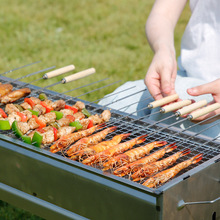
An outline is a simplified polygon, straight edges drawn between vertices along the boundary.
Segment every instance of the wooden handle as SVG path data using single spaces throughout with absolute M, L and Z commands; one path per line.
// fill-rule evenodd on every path
M 192 102 L 192 100 L 184 100 L 182 101 L 178 101 L 180 102 L 173 103 L 169 105 L 165 106 L 160 109 L 160 112 L 165 113 L 166 113 L 179 109 L 183 107 L 191 104 Z
M 220 103 L 215 103 L 213 104 L 198 110 L 194 112 L 187 116 L 188 119 L 190 120 L 194 120 L 199 117 L 211 112 L 215 110 L 220 108 Z
M 73 65 L 68 65 L 70 66 L 66 66 L 59 69 L 54 70 L 54 71 L 49 72 L 45 74 L 44 74 L 43 78 L 46 79 L 47 79 L 63 74 L 71 71 L 75 69 L 75 66 Z
M 207 101 L 206 100 L 202 100 L 200 101 L 199 101 L 188 106 L 184 107 L 183 108 L 178 110 L 175 114 L 177 116 L 181 116 L 189 113 L 202 107 L 206 105 L 207 105 Z
M 77 73 L 73 74 L 62 79 L 62 83 L 66 83 L 82 78 L 90 75 L 95 73 L 96 72 L 95 68 L 89 68 L 91 69 L 87 69 Z
M 155 108 L 169 103 L 178 99 L 179 98 L 178 94 L 173 94 L 175 95 L 171 95 L 163 98 L 159 100 L 154 101 L 148 104 L 148 108 Z

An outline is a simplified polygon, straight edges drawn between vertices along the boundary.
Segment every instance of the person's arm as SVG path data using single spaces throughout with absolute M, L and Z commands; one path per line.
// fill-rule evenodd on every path
M 197 96 L 207 94 L 212 94 L 213 98 L 213 101 L 208 104 L 210 104 L 217 103 L 215 102 L 220 103 L 220 78 L 212 82 L 205 84 L 192 88 L 188 89 L 187 91 L 189 95 L 193 96 Z M 200 121 L 208 118 L 215 115 L 220 114 L 220 109 L 218 109 L 210 113 L 200 117 L 195 120 L 196 121 Z M 220 116 L 216 116 L 218 117 L 213 118 L 213 120 L 208 121 L 208 123 L 212 122 L 216 120 L 220 119 Z
M 185 6 L 188 0 L 156 0 L 153 7 L 148 19 L 146 23 L 146 32 L 147 38 L 152 49 L 155 53 L 154 57 L 145 78 L 145 82 L 151 94 L 156 100 L 161 98 L 165 95 L 175 93 L 174 83 L 176 78 L 177 68 L 175 53 L 174 42 L 174 29 L 179 17 Z

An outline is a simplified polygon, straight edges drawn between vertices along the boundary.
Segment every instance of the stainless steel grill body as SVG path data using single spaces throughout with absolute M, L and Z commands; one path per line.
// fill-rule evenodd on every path
M 177 209 L 179 201 L 184 200 L 184 202 L 213 200 L 219 196 L 220 165 L 219 161 L 220 157 L 220 145 L 218 141 L 210 142 L 207 147 L 202 145 L 207 141 L 206 137 L 200 136 L 190 139 L 194 134 L 190 132 L 179 133 L 181 132 L 173 127 L 162 131 L 148 138 L 148 141 L 167 139 L 168 143 L 177 142 L 178 147 L 178 151 L 184 148 L 190 148 L 193 155 L 200 153 L 204 154 L 203 160 L 197 164 L 193 165 L 179 173 L 175 178 L 157 189 L 150 189 L 132 181 L 127 178 L 121 178 L 113 175 L 109 172 L 103 172 L 99 169 L 92 167 L 86 166 L 78 162 L 72 161 L 58 154 L 52 154 L 46 149 L 39 149 L 14 138 L 13 133 L 3 132 L 0 136 L 0 179 L 0 199 L 15 205 L 26 209 L 40 216 L 50 219 L 82 219 L 86 218 L 93 219 L 158 219 L 216 219 L 220 218 L 219 209 L 220 205 L 219 201 L 210 205 L 197 205 L 187 206 L 180 210 Z M 111 123 L 120 127 L 116 132 L 121 133 L 134 132 L 130 139 L 153 131 L 164 126 L 163 124 L 155 126 L 151 128 L 146 127 L 152 123 L 147 119 L 141 121 L 134 117 L 125 118 L 126 115 L 120 112 L 112 110 L 112 116 Z M 52 99 L 68 99 L 71 97 L 50 91 L 43 91 Z M 102 112 L 102 106 L 83 101 L 87 104 L 87 108 L 93 113 L 98 113 Z M 40 89 L 38 87 L 30 86 L 34 90 Z M 182 160 L 186 159 L 191 156 L 186 155 Z M 2 80 L 10 80 L 2 76 Z M 113 133 L 106 138 L 112 138 Z M 78 100 L 73 98 L 73 103 Z

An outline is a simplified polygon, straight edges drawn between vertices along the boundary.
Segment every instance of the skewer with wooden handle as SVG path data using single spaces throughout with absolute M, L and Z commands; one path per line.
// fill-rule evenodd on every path
M 44 73 L 43 79 L 47 79 L 52 78 L 59 75 L 72 71 L 76 68 L 75 67 L 74 65 L 69 65 L 64 67 L 63 67 L 47 73 L 45 75 Z
M 175 114 L 177 117 L 190 113 L 193 111 L 205 106 L 206 104 L 207 106 L 207 102 L 206 100 L 202 100 L 200 101 L 199 101 L 188 106 L 184 107 L 183 108 L 178 110 Z
M 165 106 L 160 109 L 160 112 L 163 113 L 167 113 L 173 111 L 174 111 L 183 107 L 191 104 L 192 102 L 192 100 L 184 100 L 182 101 L 176 102 Z
M 90 68 L 79 72 L 63 78 L 62 81 L 63 84 L 66 83 L 79 79 L 80 79 L 95 73 L 96 72 L 95 68 Z
M 220 103 L 215 103 L 211 105 L 208 105 L 208 106 L 198 110 L 194 112 L 193 112 L 186 117 L 190 120 L 194 120 L 199 117 L 211 112 L 216 110 L 220 108 Z
M 154 101 L 148 104 L 148 108 L 152 109 L 153 108 L 160 107 L 173 101 L 177 100 L 179 98 L 178 94 L 173 94 L 175 95 L 171 95 L 163 98 L 159 100 Z

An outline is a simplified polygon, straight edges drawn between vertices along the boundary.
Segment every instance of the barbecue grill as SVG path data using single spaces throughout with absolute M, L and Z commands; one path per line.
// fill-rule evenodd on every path
M 111 109 L 112 116 L 109 123 L 110 125 L 119 126 L 117 130 L 107 136 L 106 140 L 110 139 L 117 134 L 133 132 L 128 140 L 144 134 L 155 133 L 146 138 L 146 142 L 151 142 L 157 140 L 165 140 L 169 143 L 176 143 L 178 148 L 164 156 L 167 157 L 176 152 L 183 149 L 190 148 L 191 154 L 177 160 L 179 162 L 188 159 L 193 155 L 203 153 L 203 159 L 199 162 L 183 170 L 173 179 L 161 186 L 155 189 L 144 187 L 140 183 L 132 182 L 128 176 L 123 178 L 115 176 L 109 171 L 103 172 L 99 166 L 90 167 L 69 159 L 61 152 L 54 154 L 49 151 L 49 146 L 42 149 L 27 144 L 17 139 L 11 131 L 1 131 L 0 136 L 0 171 L 2 174 L 0 177 L 0 199 L 27 210 L 47 219 L 168 219 L 220 219 L 220 214 L 219 210 L 220 204 L 219 198 L 220 166 L 220 142 L 199 134 L 187 131 L 183 132 L 175 127 L 167 127 L 164 123 L 159 123 L 152 126 L 153 122 L 146 118 L 141 118 Z M 66 102 L 70 105 L 81 99 L 72 97 L 52 91 L 44 89 L 44 93 L 53 101 L 60 99 L 69 100 Z M 94 103 L 83 101 L 86 105 L 86 108 L 93 114 L 100 113 L 107 108 Z M 42 92 L 40 87 L 32 85 L 28 85 L 32 92 L 36 97 Z M 9 83 L 13 80 L 1 75 L 0 80 L 3 83 Z M 18 81 L 12 83 L 14 87 L 22 87 L 25 83 Z M 192 204 L 188 204 L 188 202 L 196 202 Z M 151 152 L 154 152 L 159 149 L 155 149 Z

